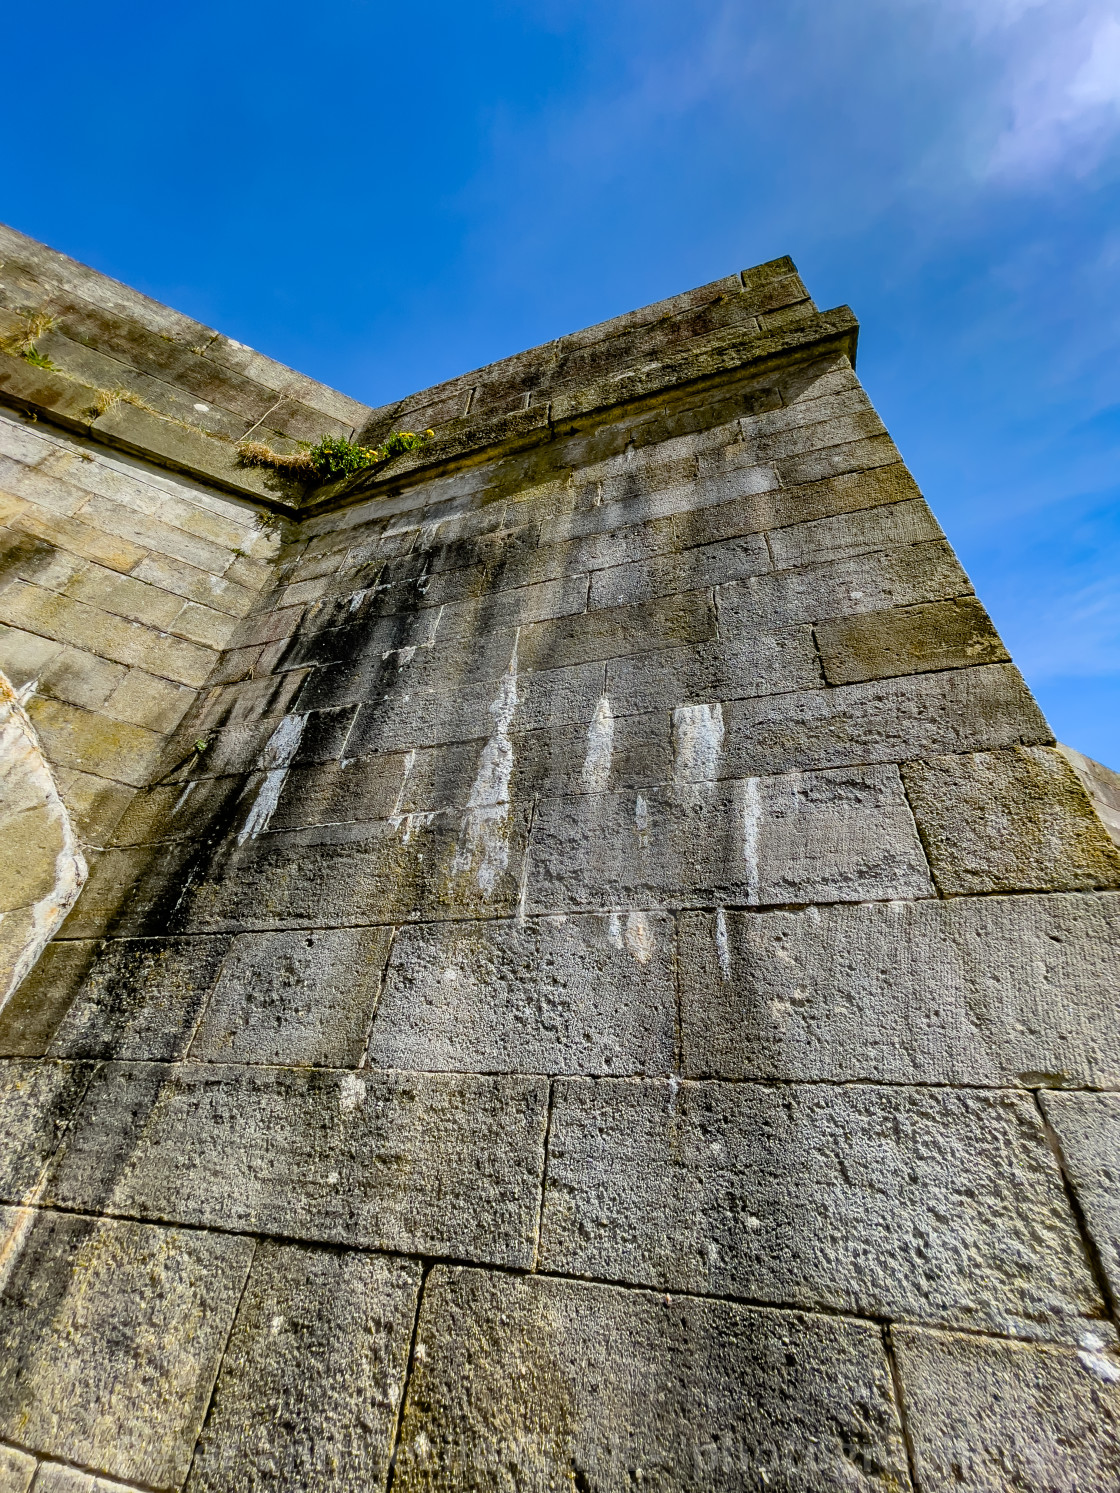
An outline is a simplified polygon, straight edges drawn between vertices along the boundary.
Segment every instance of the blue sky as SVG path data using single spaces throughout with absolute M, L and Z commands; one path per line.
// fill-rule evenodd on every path
M 1120 769 L 1120 0 L 613 0 L 480 0 L 409 7 L 342 0 L 88 6 L 60 0 L 48 9 L 21 7 L 4 21 L 9 58 L 26 58 L 0 106 L 8 114 L 0 218 L 360 398 L 379 403 L 492 359 L 783 253 L 793 255 L 820 306 L 849 303 L 862 321 L 860 374 L 1061 738 Z

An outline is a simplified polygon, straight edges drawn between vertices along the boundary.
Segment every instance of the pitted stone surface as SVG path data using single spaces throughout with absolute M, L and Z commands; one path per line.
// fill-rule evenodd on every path
M 908 1329 L 893 1331 L 918 1479 L 923 1493 L 1000 1493 L 1009 1488 L 1052 1493 L 1111 1493 L 1120 1478 L 1120 1362 L 1097 1343 L 1079 1351 Z
M 92 1069 L 90 1063 L 38 1062 L 15 1059 L 0 1062 L 0 1201 L 25 1202 L 39 1181 L 85 1091 Z
M 567 1079 L 558 1082 L 550 1133 L 541 1262 L 550 1271 L 656 1287 L 943 1323 L 1043 1337 L 1075 1337 L 1104 1310 L 1032 1097 L 998 1092 L 857 1085 L 841 1087 Z
M 392 930 L 360 928 L 253 934 L 238 937 L 225 961 L 207 1009 L 190 1049 L 191 1059 L 202 1061 L 345 1067 L 360 1063 Z
M 369 1046 L 369 1060 L 373 1067 L 555 1073 L 669 1073 L 674 1061 L 676 1000 L 673 920 L 663 915 L 626 911 L 611 914 L 404 928 L 396 939 Z
M 1056 1132 L 1066 1166 L 1115 1300 L 1120 1294 L 1120 1094 L 1069 1094 L 1047 1093 L 1040 1096 L 1044 1112 Z
M 1113 1014 L 1120 1006 L 1120 897 L 1112 893 L 937 900 L 761 913 L 686 913 L 681 920 L 681 991 L 685 1073 L 697 1077 L 1015 1085 L 1056 1084 L 1120 1086 L 1120 1032 Z
M 385 1486 L 406 1370 L 421 1275 L 419 1263 L 356 1253 L 314 1250 L 265 1242 L 259 1245 L 223 1361 L 212 1407 L 187 1485 L 188 1493 L 297 1487 L 309 1493 L 362 1493 Z
M 966 756 L 944 756 L 905 765 L 904 777 L 939 888 L 947 895 L 1001 891 L 1087 889 L 1120 885 L 1120 853 L 1102 824 L 1077 776 L 1059 752 L 1042 747 L 1027 747 L 998 752 L 979 752 Z
M 932 896 L 927 865 L 895 766 L 863 767 L 712 783 L 703 779 L 719 770 L 723 733 L 709 716 L 709 749 L 683 763 L 680 783 L 670 792 L 591 795 L 541 802 L 534 821 L 528 883 L 528 905 L 532 911 L 557 912 L 574 907 L 663 906 L 674 902 L 779 904 Z
M 534 1078 L 195 1065 L 135 1065 L 105 1065 L 92 1083 L 44 1197 L 62 1206 L 127 1213 L 177 1223 L 516 1265 L 530 1264 L 535 1237 L 547 1102 L 547 1083 Z
M 908 1486 L 905 1454 L 882 1337 L 872 1324 L 622 1290 L 580 1282 L 437 1267 L 426 1286 L 394 1486 L 406 1490 L 484 1488 L 652 1488 L 660 1493 L 762 1485 L 809 1493 L 825 1488 L 897 1490 Z
M 21 1216 L 13 1210 L 1 1210 L 0 1225 L 9 1239 L 14 1228 L 20 1231 L 0 1298 L 0 1435 L 31 1450 L 152 1488 L 178 1488 L 185 1478 L 253 1251 L 252 1241 L 127 1222 L 42 1213 Z

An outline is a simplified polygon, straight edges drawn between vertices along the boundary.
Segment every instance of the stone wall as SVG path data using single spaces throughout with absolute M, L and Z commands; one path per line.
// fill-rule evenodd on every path
M 432 425 L 429 446 L 333 488 L 257 498 L 288 513 L 277 556 L 196 700 L 117 819 L 76 908 L 0 1017 L 3 1240 L 0 1269 L 0 1488 L 236 1489 L 996 1489 L 1113 1489 L 1120 1471 L 1117 923 L 1120 858 L 855 377 L 851 313 L 817 313 L 788 261 L 778 261 L 366 415 L 371 439 L 398 425 Z

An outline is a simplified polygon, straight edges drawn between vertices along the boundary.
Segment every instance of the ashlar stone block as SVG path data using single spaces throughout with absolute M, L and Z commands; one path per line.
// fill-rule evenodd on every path
M 110 1211 L 198 1226 L 363 1247 L 457 1257 L 513 1266 L 529 1265 L 535 1244 L 548 1085 L 536 1078 L 204 1065 L 109 1065 L 100 1070 L 73 1125 L 46 1194 L 63 1206 Z
M 541 1266 L 551 1271 L 642 1285 L 1046 1338 L 1078 1339 L 1085 1329 L 1112 1334 L 1033 1097 L 1009 1092 L 934 1088 L 562 1079 L 556 1082 L 542 1230 Z
M 373 1493 L 386 1485 L 421 1279 L 420 1263 L 346 1251 L 313 1250 L 266 1241 L 258 1248 L 225 1354 L 213 1404 L 187 1484 L 188 1493 L 252 1492 L 286 1486 L 310 1493 Z
M 230 944 L 226 936 L 173 939 L 108 940 L 102 944 L 47 1050 L 52 1056 L 73 1058 L 172 1059 L 185 1055 Z
M 691 1077 L 962 1084 L 1120 1086 L 1120 899 L 1114 892 L 894 902 L 752 913 L 687 913 L 680 920 L 680 970 L 684 1071 Z
M 620 1289 L 581 1281 L 503 1275 L 439 1266 L 426 1285 L 394 1484 L 404 1492 L 511 1487 L 538 1493 L 554 1488 L 609 1489 L 649 1488 L 664 1493 L 761 1486 L 810 1493 L 826 1488 L 891 1492 L 909 1486 L 901 1430 L 880 1332 L 871 1324 Z
M 720 774 L 732 777 L 871 762 L 898 761 L 949 752 L 968 752 L 1026 744 L 1052 744 L 1052 733 L 1016 668 L 996 664 L 889 680 L 733 700 L 724 709 L 726 736 Z
M 89 1064 L 15 1059 L 0 1062 L 0 1200 L 21 1203 L 32 1194 L 86 1088 L 92 1070 Z
M 975 597 L 963 596 L 948 600 L 876 611 L 818 623 L 815 632 L 825 674 L 831 684 L 845 684 L 901 675 L 1009 661 L 1008 654 L 981 603 Z
M 30 1450 L 153 1489 L 178 1489 L 186 1476 L 227 1335 L 249 1267 L 254 1245 L 248 1240 L 131 1222 L 2 1210 L 0 1220 L 18 1250 L 0 1297 L 0 1434 Z
M 634 913 L 411 926 L 401 930 L 395 942 L 370 1041 L 368 1061 L 375 1067 L 488 1072 L 596 1073 L 669 1073 L 674 1059 L 676 1002 L 673 919 L 660 914 Z
M 1043 747 L 1014 747 L 1007 750 L 937 757 L 904 765 L 903 776 L 939 889 L 946 895 L 1023 890 L 1080 890 L 1120 886 L 1120 854 L 1071 766 L 1059 752 Z
M 34 1493 L 133 1493 L 127 1485 L 59 1463 L 41 1463 Z
M 1040 1096 L 1044 1111 L 1059 1140 L 1064 1162 L 1114 1297 L 1120 1297 L 1120 1093 L 1047 1093 Z
M 28 1493 L 36 1471 L 37 1464 L 35 1458 L 10 1447 L 0 1447 L 0 1493 Z
M 1002 1493 L 1009 1489 L 1056 1493 L 1112 1493 L 1120 1480 L 1120 1363 L 1097 1344 L 1078 1351 L 905 1328 L 892 1330 L 917 1476 L 923 1493 Z
M 190 1058 L 202 1061 L 350 1067 L 360 1062 L 391 934 L 390 928 L 304 930 L 241 935 L 234 941 L 190 1050 Z
M 743 631 L 777 631 L 800 624 L 869 613 L 895 606 L 906 606 L 969 594 L 972 590 L 950 547 L 941 540 L 844 558 L 800 569 L 785 570 L 732 582 L 718 587 L 717 601 L 721 635 L 735 636 Z
M 883 766 L 717 782 L 687 781 L 656 793 L 597 794 L 541 801 L 534 820 L 527 896 L 531 911 L 549 913 L 583 908 L 672 906 L 721 901 L 759 905 L 932 896 L 928 870 L 895 767 Z M 712 713 L 703 744 L 678 745 L 683 775 L 717 771 L 719 733 Z

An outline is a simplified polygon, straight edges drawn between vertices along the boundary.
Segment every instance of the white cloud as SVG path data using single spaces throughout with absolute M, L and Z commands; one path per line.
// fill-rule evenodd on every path
M 987 154 L 986 175 L 1014 179 L 1067 170 L 1083 176 L 1095 167 L 1120 130 L 1120 0 L 963 0 L 961 8 L 970 20 L 977 43 L 990 51 L 996 70 L 992 80 L 991 103 L 1004 118 Z

